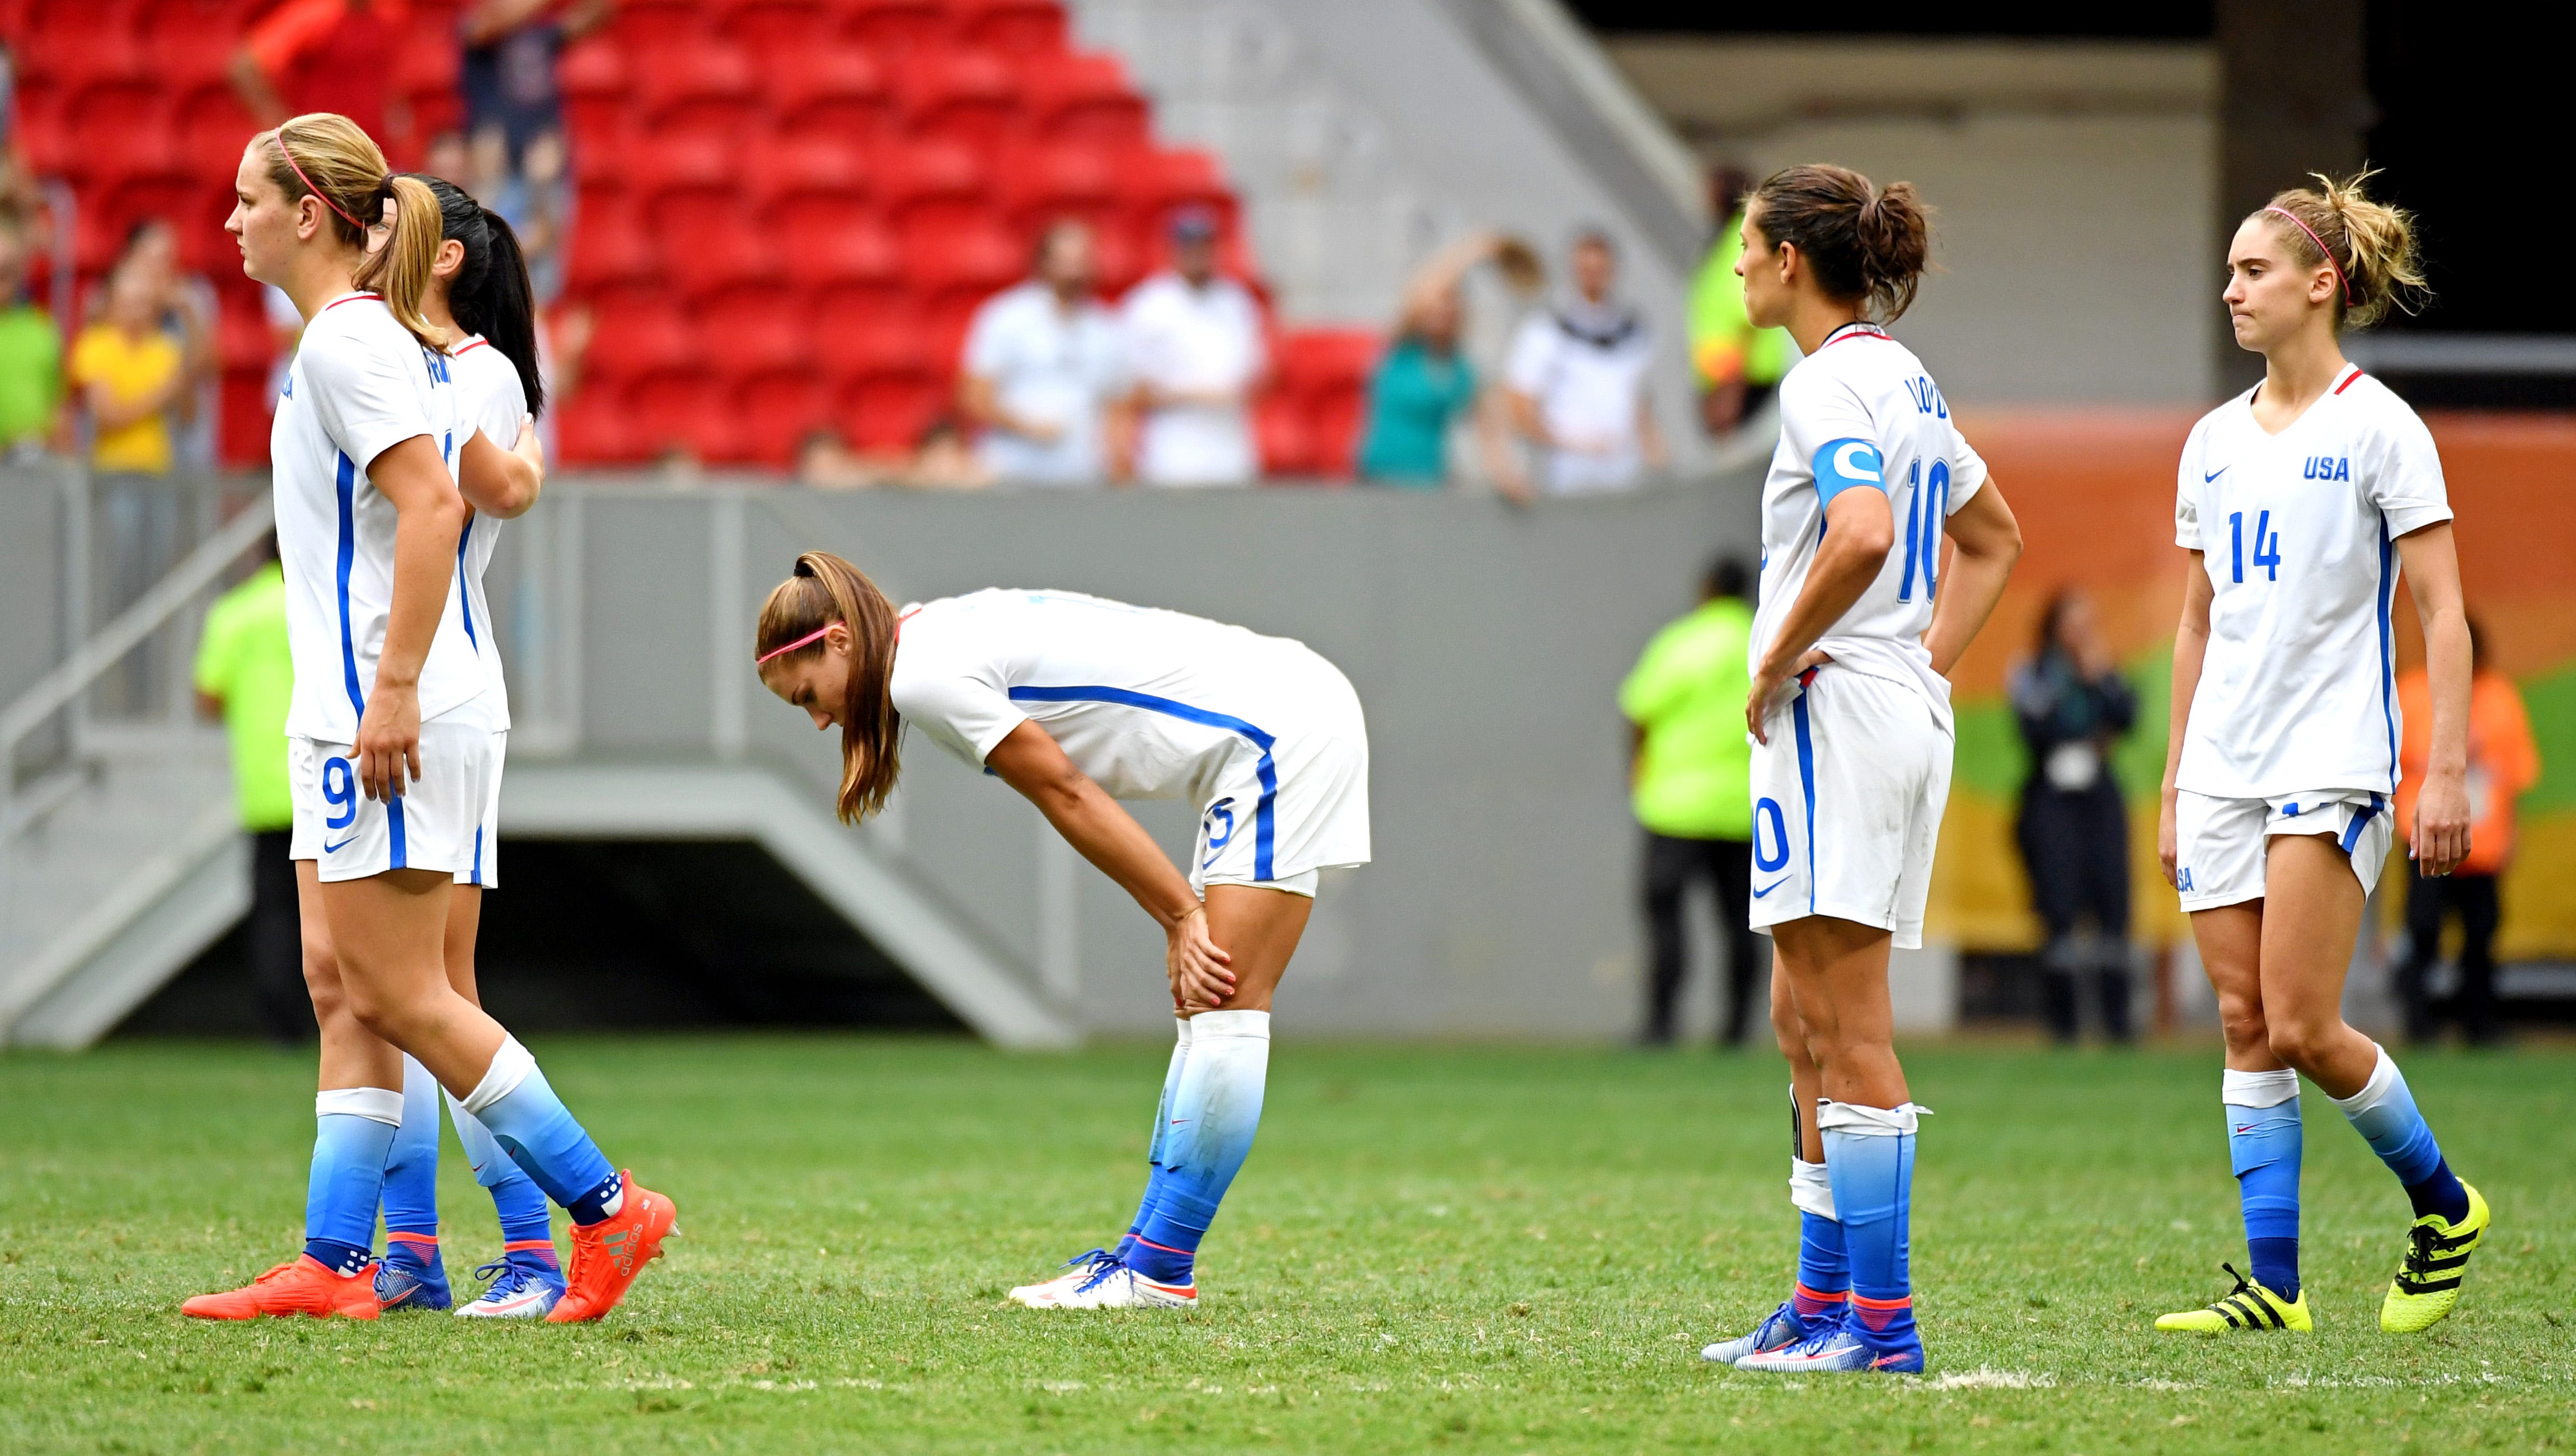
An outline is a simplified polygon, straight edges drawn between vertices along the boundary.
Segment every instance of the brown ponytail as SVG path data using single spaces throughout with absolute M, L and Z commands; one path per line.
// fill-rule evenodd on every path
M 843 774 L 835 808 L 841 820 L 855 823 L 881 810 L 899 775 L 900 717 L 891 703 L 890 686 L 898 624 L 897 612 L 875 585 L 851 563 L 829 552 L 800 554 L 792 575 L 772 591 L 761 609 L 755 640 L 755 659 L 763 659 L 840 621 L 852 636 L 852 667 L 843 715 Z M 784 660 L 795 660 L 823 650 L 819 640 L 780 654 Z
M 1793 244 L 1814 273 L 1818 289 L 1829 298 L 1852 301 L 1860 312 L 1884 322 L 1898 318 L 1910 307 L 1929 262 L 1929 210 L 1911 183 L 1899 181 L 1881 190 L 1856 171 L 1827 163 L 1788 167 L 1764 180 L 1752 195 L 1756 230 L 1774 247 Z
M 306 113 L 252 139 L 267 154 L 269 175 L 291 204 L 310 194 L 323 203 L 333 235 L 343 244 L 364 249 L 371 224 L 381 217 L 386 198 L 397 200 L 396 222 L 384 249 L 360 261 L 352 281 L 379 293 L 397 320 L 426 347 L 443 351 L 449 342 L 444 331 L 428 323 L 420 308 L 442 235 L 437 198 L 417 179 L 393 177 L 379 146 L 351 119 L 334 113 Z
M 2311 174 L 2321 189 L 2301 188 L 2279 192 L 2256 217 L 2266 219 L 2302 268 L 2332 267 L 2339 277 L 2337 325 L 2365 328 L 2382 320 L 2392 309 L 2412 314 L 2430 300 L 2410 212 L 2369 199 L 2361 188 L 2377 169 L 2367 169 L 2341 181 L 2324 174 Z

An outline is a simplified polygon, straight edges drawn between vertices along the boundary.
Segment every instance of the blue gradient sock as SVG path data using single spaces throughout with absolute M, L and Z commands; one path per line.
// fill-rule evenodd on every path
M 1191 1051 L 1167 1118 L 1163 1173 L 1155 1205 L 1125 1258 L 1127 1265 L 1144 1278 L 1163 1284 L 1187 1285 L 1193 1282 L 1195 1255 L 1228 1188 L 1247 1157 L 1257 1129 L 1264 1096 L 1270 1043 L 1267 1011 L 1211 1011 L 1193 1018 Z
M 2405 1187 L 2417 1217 L 2436 1213 L 2454 1225 L 2468 1216 L 2467 1192 L 2450 1170 L 2395 1061 L 2380 1047 L 2374 1071 L 2362 1090 L 2349 1098 L 2335 1100 L 2338 1107 Z
M 446 1099 L 458 1136 L 477 1181 L 492 1197 L 506 1248 L 515 1251 L 543 1245 L 549 1258 L 553 1257 L 550 1206 L 544 1194 L 507 1154 L 503 1153 L 487 1128 L 452 1095 Z
M 435 1250 L 439 1223 L 436 1195 L 439 1141 L 439 1090 L 434 1079 L 415 1059 L 405 1055 L 401 1125 L 395 1132 L 385 1167 L 382 1200 L 388 1259 L 399 1263 L 426 1264 Z
M 1840 1313 L 1847 1307 L 1851 1276 L 1844 1229 L 1829 1211 L 1833 1206 L 1827 1165 L 1793 1158 L 1792 1195 L 1801 1215 L 1800 1261 L 1792 1302 L 1794 1311 L 1807 1320 Z
M 1135 1216 L 1125 1235 L 1111 1252 L 1122 1261 L 1132 1250 L 1135 1241 L 1154 1211 L 1164 1177 L 1162 1160 L 1172 1109 L 1187 1062 L 1191 1039 L 1191 1021 L 1176 1017 L 1176 1043 L 1168 1063 L 1148 1150 L 1149 1171 L 1146 1187 Z
M 2222 1075 L 2232 1171 L 2240 1183 L 2240 1201 L 2254 1282 L 2295 1303 L 2301 1287 L 2299 1270 L 2300 1182 L 2304 1139 L 2295 1071 L 2245 1072 L 2229 1070 Z
M 464 1101 L 465 1108 L 480 1120 L 498 1144 L 554 1202 L 566 1208 L 576 1224 L 591 1224 L 615 1215 L 622 1206 L 622 1179 L 587 1133 L 563 1105 L 528 1052 L 513 1038 L 505 1038 L 482 1082 Z
M 372 1263 L 377 1210 L 383 1191 L 386 1160 L 402 1116 L 402 1094 L 391 1089 L 362 1088 L 323 1091 L 316 1098 L 317 1130 L 308 1183 L 305 1253 L 341 1275 L 354 1275 Z
M 1851 1315 L 1865 1338 L 1875 1345 L 1902 1345 L 1916 1336 L 1910 1288 L 1910 1189 L 1917 1121 L 1915 1108 L 1884 1109 L 1827 1101 L 1818 1108 L 1837 1219 L 1842 1228 L 1849 1261 Z

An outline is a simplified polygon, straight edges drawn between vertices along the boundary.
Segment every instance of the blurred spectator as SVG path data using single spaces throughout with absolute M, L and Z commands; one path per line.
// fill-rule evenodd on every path
M 564 123 L 556 68 L 561 51 L 572 41 L 603 23 L 613 10 L 608 0 L 475 0 L 459 23 L 462 46 L 460 81 L 469 135 L 496 127 L 506 144 L 511 170 L 519 169 L 530 146 L 541 136 L 554 135 L 559 146 Z
M 1094 298 L 1094 245 L 1090 228 L 1072 220 L 1049 225 L 1037 243 L 1033 277 L 989 299 L 977 309 L 966 339 L 956 401 L 958 413 L 981 433 L 977 448 L 985 472 L 998 479 L 1056 486 L 1097 486 L 1108 474 L 1110 415 L 1128 386 L 1117 320 Z
M 262 286 L 263 315 L 271 337 L 272 363 L 266 386 L 266 405 L 270 414 L 274 414 L 283 393 L 304 324 L 303 318 L 290 296 L 276 286 Z
M 1367 416 L 1357 470 L 1366 481 L 1400 487 L 1438 488 L 1449 478 L 1447 440 L 1453 420 L 1473 409 L 1486 472 L 1506 496 L 1526 500 L 1529 486 L 1508 446 L 1498 397 L 1489 397 L 1481 409 L 1478 374 L 1460 350 L 1463 316 L 1461 283 L 1472 267 L 1492 261 L 1519 292 L 1535 292 L 1544 277 L 1537 258 L 1524 242 L 1497 234 L 1479 231 L 1436 253 L 1408 282 L 1391 344 L 1370 377 Z
M 420 170 L 430 176 L 446 180 L 480 198 L 475 191 L 479 179 L 464 133 L 447 129 L 433 136 L 425 149 Z
M 195 387 L 211 362 L 210 331 L 199 302 L 144 249 L 131 249 L 109 272 L 101 317 L 83 330 L 73 346 L 70 375 L 92 427 L 91 463 L 98 471 L 161 475 L 173 468 L 172 416 L 192 420 L 196 412 Z M 183 334 L 175 339 L 164 327 L 164 319 L 176 315 Z
M 883 486 L 928 489 L 979 489 L 991 485 L 994 479 L 956 421 L 942 417 L 927 427 L 913 451 L 877 456 L 852 450 L 837 430 L 825 425 L 809 432 L 800 444 L 795 472 L 798 483 L 822 489 L 869 488 Z
M 1767 1004 L 1767 959 L 1749 921 L 1754 825 L 1749 786 L 1750 750 L 1744 726 L 1744 703 L 1750 688 L 1748 649 L 1754 614 L 1747 600 L 1748 573 L 1741 561 L 1723 557 L 1711 565 L 1702 581 L 1700 606 L 1658 632 L 1620 688 L 1620 708 L 1631 724 L 1630 770 L 1633 811 L 1647 835 L 1644 899 L 1651 947 L 1645 1041 L 1662 1046 L 1675 1039 L 1675 1007 L 1686 971 L 1685 896 L 1693 880 L 1706 880 L 1714 890 L 1726 960 L 1722 1045 L 1737 1046 L 1744 1036 L 1759 981 Z
M 1227 486 L 1249 484 L 1259 472 L 1248 406 L 1269 368 L 1259 307 L 1245 287 L 1216 273 L 1217 220 L 1202 209 L 1181 211 L 1171 224 L 1172 268 L 1140 283 L 1123 301 L 1121 315 L 1140 426 L 1135 473 L 1144 484 L 1164 486 Z
M 2448 877 L 2425 877 L 2409 862 L 2406 910 L 2407 950 L 2394 975 L 2409 1039 L 2421 1041 L 2438 1037 L 2441 1019 L 2429 993 L 2428 974 L 2440 956 L 2445 921 L 2456 914 L 2462 926 L 2458 989 L 2449 1007 L 2471 1045 L 2492 1044 L 2496 1039 L 2493 942 L 2502 914 L 2497 886 L 2514 850 L 2516 799 L 2539 781 L 2541 762 L 2521 694 L 2512 679 L 2490 667 L 2483 632 L 2472 622 L 2472 664 L 2467 783 L 2471 815 L 2471 851 Z M 2428 673 L 2420 666 L 2399 677 L 2396 687 L 2403 723 L 2400 756 L 2402 775 L 2395 806 L 2400 844 L 2410 835 L 2412 816 L 2429 761 L 2432 715 Z
M 162 332 L 178 343 L 187 362 L 189 394 L 173 412 L 172 465 L 178 469 L 200 470 L 213 467 L 217 454 L 214 429 L 220 410 L 216 389 L 219 364 L 214 342 L 219 302 L 210 281 L 181 271 L 177 232 L 168 219 L 153 217 L 135 222 L 129 230 L 122 259 L 150 280 L 148 287 L 162 299 L 157 322 Z
M 407 111 L 392 96 L 389 81 L 396 68 L 409 15 L 407 0 L 286 0 L 254 25 L 228 67 L 233 87 L 259 127 L 270 128 L 296 114 L 320 111 L 344 114 L 379 142 L 394 142 L 409 131 Z
M 519 240 L 530 271 L 532 292 L 540 307 L 550 306 L 563 292 L 574 196 L 563 137 L 559 132 L 540 133 L 521 153 L 517 170 L 511 170 L 499 130 L 486 127 L 470 143 L 470 180 L 461 185 L 510 223 Z
M 2032 769 L 2021 796 L 2016 836 L 2031 883 L 2033 903 L 2048 935 L 2042 954 L 2044 1022 L 2055 1041 L 2072 1042 L 2079 1032 L 2081 980 L 2097 976 L 2101 1031 L 2114 1042 L 2131 1038 L 2129 830 L 2125 803 L 2107 756 L 2136 720 L 2136 699 L 2099 636 L 2088 598 L 2069 586 L 2056 592 L 2042 615 L 2035 652 L 2009 672 L 2008 691 Z M 2088 913 L 2093 925 L 2089 935 L 2081 927 Z
M 1711 215 L 1720 220 L 1719 230 L 1692 285 L 1689 304 L 1690 346 L 1704 429 L 1713 436 L 1729 435 L 1771 396 L 1789 364 L 1790 346 L 1785 329 L 1754 329 L 1745 311 L 1743 280 L 1736 274 L 1745 204 L 1754 180 L 1736 168 L 1719 168 L 1709 175 Z
M 296 874 L 289 856 L 292 814 L 284 728 L 294 681 L 286 620 L 286 591 L 271 535 L 262 566 L 216 601 L 208 611 L 193 673 L 199 714 L 223 719 L 230 740 L 235 798 L 243 829 L 251 836 L 252 905 L 245 929 L 254 995 L 271 1038 L 290 1046 L 312 1038 L 314 1022 L 303 977 Z
M 1640 313 L 1613 293 L 1617 258 L 1609 235 L 1592 228 L 1578 235 L 1569 253 L 1575 295 L 1523 322 L 1505 364 L 1510 404 L 1517 431 L 1543 452 L 1545 489 L 1559 495 L 1625 489 L 1637 485 L 1644 471 L 1663 469 L 1667 455 L 1645 389 L 1653 348 L 1652 332 Z
M 0 452 L 14 455 L 37 451 L 56 441 L 61 424 L 64 393 L 61 334 L 51 314 L 25 297 L 29 254 L 24 227 L 16 217 L 0 211 Z

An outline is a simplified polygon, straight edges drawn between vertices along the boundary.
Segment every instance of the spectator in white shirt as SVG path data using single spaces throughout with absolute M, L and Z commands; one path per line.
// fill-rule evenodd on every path
M 1181 212 L 1172 225 L 1173 267 L 1138 284 L 1121 305 L 1129 365 L 1135 381 L 1134 404 L 1142 419 L 1135 474 L 1146 484 L 1166 486 L 1226 486 L 1250 484 L 1260 469 L 1247 405 L 1264 380 L 1268 365 L 1259 306 L 1244 287 L 1216 274 L 1217 229 L 1215 219 L 1202 210 Z
M 1094 244 L 1088 227 L 1069 219 L 1049 225 L 1036 245 L 1035 276 L 981 304 L 967 334 L 957 400 L 958 413 L 981 432 L 977 452 L 984 469 L 999 480 L 1054 486 L 1095 486 L 1108 476 L 1110 419 L 1128 385 L 1117 321 L 1094 297 Z
M 1646 471 L 1663 469 L 1666 451 L 1651 411 L 1645 380 L 1654 354 L 1652 332 L 1639 312 L 1613 294 L 1617 255 L 1607 234 L 1589 229 L 1577 237 L 1569 258 L 1576 294 L 1523 321 L 1513 341 L 1504 370 L 1514 428 L 1542 454 L 1541 478 L 1549 494 L 1565 495 L 1633 488 Z

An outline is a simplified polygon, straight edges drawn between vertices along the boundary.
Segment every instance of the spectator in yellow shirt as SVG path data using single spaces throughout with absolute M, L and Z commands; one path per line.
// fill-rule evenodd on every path
M 194 306 L 148 258 L 130 254 L 110 273 L 102 316 L 82 331 L 73 348 L 70 378 L 94 431 L 90 464 L 100 472 L 167 475 L 174 455 L 170 415 L 192 418 L 203 327 Z M 163 316 L 173 311 L 181 317 L 188 338 L 174 339 L 160 327 Z

